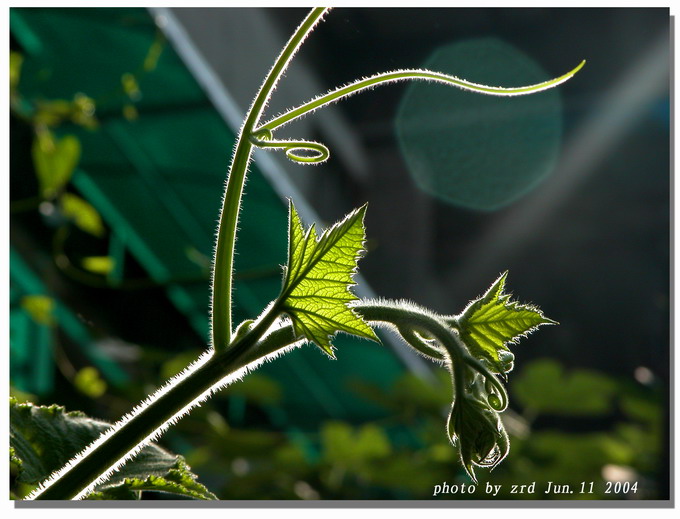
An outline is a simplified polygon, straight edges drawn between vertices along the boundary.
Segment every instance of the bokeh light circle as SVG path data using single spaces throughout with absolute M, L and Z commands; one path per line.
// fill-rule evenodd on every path
M 412 177 L 420 189 L 455 206 L 482 211 L 491 211 L 507 206 L 537 186 L 553 169 L 559 153 L 562 133 L 562 109 L 559 89 L 552 89 L 534 94 L 515 97 L 488 96 L 443 85 L 417 81 L 409 85 L 399 106 L 395 124 L 398 142 Z M 434 52 L 424 65 L 427 69 L 448 73 L 473 82 L 494 86 L 515 87 L 538 83 L 550 79 L 549 75 L 529 57 L 514 47 L 496 38 L 481 38 L 447 45 Z

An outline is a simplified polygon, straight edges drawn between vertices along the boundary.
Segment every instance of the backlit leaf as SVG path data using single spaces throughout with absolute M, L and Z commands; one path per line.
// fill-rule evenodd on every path
M 36 323 L 47 326 L 54 324 L 54 315 L 55 303 L 54 299 L 46 295 L 38 294 L 27 295 L 22 298 L 20 303 L 23 309 L 27 311 Z
M 161 451 L 165 454 L 174 459 L 174 463 L 169 464 L 169 459 L 162 459 L 159 467 L 154 466 L 158 463 L 156 455 L 151 453 L 141 460 L 139 475 L 115 476 L 102 484 L 90 499 L 113 499 L 122 490 L 135 492 L 144 491 L 152 491 L 168 493 L 201 500 L 213 500 L 218 498 L 199 483 L 182 456 L 177 456 Z M 121 471 L 125 470 L 125 466 Z
M 74 97 L 71 107 L 70 119 L 75 123 L 89 129 L 94 129 L 98 127 L 98 122 L 95 116 L 96 108 L 96 104 L 94 99 L 81 93 L 77 93 Z
M 40 100 L 36 102 L 36 109 L 33 118 L 34 125 L 41 127 L 47 126 L 54 127 L 59 126 L 61 123 L 70 118 L 74 108 L 72 102 L 65 99 L 55 99 L 53 100 Z
M 134 75 L 129 73 L 124 73 L 121 78 L 121 82 L 123 89 L 125 93 L 131 100 L 136 101 L 141 100 L 141 91 L 138 84 L 137 79 Z
M 80 159 L 81 147 L 79 139 L 71 135 L 67 135 L 59 139 L 50 132 L 43 132 L 35 139 L 32 146 L 32 156 L 40 187 L 41 197 L 48 198 L 54 197 L 69 181 Z
M 531 305 L 521 304 L 510 300 L 510 295 L 503 292 L 507 273 L 506 271 L 494 283 L 483 296 L 471 302 L 457 318 L 461 338 L 474 356 L 488 361 L 496 372 L 503 373 L 510 371 L 508 359 L 511 355 L 508 344 L 513 343 L 532 332 L 539 326 L 545 324 L 557 324 L 556 322 L 545 317 L 539 308 Z
M 374 331 L 347 305 L 358 298 L 350 291 L 357 268 L 357 262 L 363 250 L 365 235 L 363 222 L 366 206 L 357 209 L 317 237 L 314 224 L 306 232 L 291 201 L 289 209 L 289 255 L 282 292 L 279 298 L 282 310 L 291 317 L 296 334 L 313 342 L 334 359 L 331 337 L 340 331 L 378 341 Z
M 95 236 L 99 237 L 103 236 L 105 230 L 100 216 L 96 209 L 90 204 L 80 197 L 72 193 L 65 193 L 60 197 L 61 205 L 61 210 L 64 216 L 72 220 L 77 227 L 86 232 Z
M 13 397 L 10 401 L 10 448 L 20 470 L 18 480 L 24 483 L 37 484 L 59 469 L 110 426 L 107 422 L 92 419 L 80 412 L 66 412 L 64 408 L 56 405 L 38 406 L 28 403 L 18 403 Z M 133 498 L 138 491 L 151 490 L 175 494 L 197 499 L 216 499 L 216 497 L 197 481 L 182 457 L 170 453 L 152 443 L 105 481 L 98 485 L 90 498 L 109 499 Z
M 97 274 L 106 275 L 110 273 L 115 266 L 115 260 L 109 256 L 89 256 L 82 259 L 82 265 L 84 269 Z
M 21 69 L 23 62 L 23 56 L 20 52 L 10 51 L 10 88 L 14 89 L 18 86 L 21 74 Z
M 75 376 L 73 382 L 74 386 L 82 393 L 92 398 L 97 398 L 101 396 L 106 392 L 107 386 L 106 382 L 101 378 L 97 369 L 92 366 L 86 366 L 78 371 Z

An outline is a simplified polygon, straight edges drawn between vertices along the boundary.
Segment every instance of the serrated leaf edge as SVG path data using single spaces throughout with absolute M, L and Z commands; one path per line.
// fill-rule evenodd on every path
M 313 335 L 306 326 L 293 313 L 284 302 L 290 296 L 290 292 L 305 278 L 306 273 L 301 273 L 302 262 L 294 276 L 291 272 L 291 265 L 294 254 L 294 227 L 304 247 L 300 256 L 304 256 L 306 248 L 312 239 L 317 245 L 326 239 L 343 226 L 347 226 L 347 231 L 360 219 L 363 230 L 363 221 L 368 203 L 355 209 L 317 236 L 316 231 L 316 225 L 312 224 L 306 231 L 291 199 L 289 197 L 289 225 L 288 264 L 284 268 L 285 272 L 282 289 L 279 299 L 282 303 L 282 310 L 288 314 L 293 322 L 295 327 L 304 329 L 303 335 L 316 345 L 331 358 L 335 360 L 334 347 L 331 340 L 340 332 L 349 333 L 342 330 L 337 330 L 333 333 L 326 335 L 325 340 L 316 340 L 309 338 Z M 350 271 L 351 282 L 346 283 L 347 292 L 350 297 L 344 306 L 358 321 L 364 324 L 367 331 L 361 330 L 352 331 L 353 335 L 381 343 L 372 329 L 349 304 L 359 299 L 350 289 L 355 286 L 354 277 L 358 271 L 358 262 L 365 252 L 365 234 L 354 256 L 354 265 Z M 316 257 L 321 258 L 332 249 L 333 245 L 331 244 L 318 253 Z M 316 259 L 307 270 L 311 270 L 320 259 Z M 344 235 L 344 233 L 336 238 L 335 243 Z
M 461 313 L 453 317 L 452 321 L 456 324 L 462 338 L 471 336 L 470 326 L 472 317 L 479 309 L 488 304 L 495 302 L 507 310 L 513 312 L 528 311 L 537 314 L 539 322 L 503 341 L 499 349 L 509 351 L 508 344 L 518 344 L 521 339 L 528 336 L 543 325 L 558 325 L 558 322 L 546 317 L 541 309 L 531 304 L 523 304 L 516 301 L 511 301 L 512 294 L 507 294 L 503 292 L 508 273 L 506 270 L 496 279 L 483 295 L 470 302 Z M 489 360 L 497 363 L 483 347 L 477 345 L 476 340 L 474 345 L 467 344 L 468 348 L 472 347 L 476 350 L 480 350 Z M 509 322 L 511 319 L 504 320 Z
M 164 492 L 192 497 L 209 500 L 218 498 L 203 485 L 199 482 L 182 456 L 168 453 L 176 457 L 175 464 L 167 470 L 166 475 L 176 472 L 181 476 L 181 472 L 185 469 L 187 475 L 200 490 L 205 492 L 206 497 L 201 497 L 200 493 L 186 487 L 186 493 L 176 492 L 169 492 L 157 489 L 154 491 Z M 59 413 L 64 416 L 72 418 L 82 418 L 102 424 L 108 423 L 91 417 L 79 410 L 67 411 L 65 407 L 57 404 L 46 405 L 38 405 L 31 402 L 19 402 L 16 398 L 11 396 L 10 399 L 10 409 L 13 405 L 20 410 L 29 410 L 33 409 L 45 411 L 52 413 Z M 165 479 L 166 476 L 149 475 L 144 481 L 138 478 L 125 478 L 123 483 L 107 485 L 105 481 L 97 487 L 88 497 L 89 498 L 105 495 L 106 491 L 111 489 L 124 487 L 127 481 L 137 481 L 144 482 L 149 481 L 153 478 Z M 24 461 L 16 455 L 15 449 L 10 446 L 10 461 L 15 462 L 21 472 Z M 172 481 L 168 481 L 170 486 L 175 486 L 179 489 L 182 484 Z M 151 488 L 146 489 L 133 489 L 136 490 L 154 490 Z

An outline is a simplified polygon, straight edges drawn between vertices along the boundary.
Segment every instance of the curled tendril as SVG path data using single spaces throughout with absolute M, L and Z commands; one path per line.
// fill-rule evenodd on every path
M 555 87 L 573 77 L 585 64 L 585 60 L 572 70 L 560 77 L 532 85 L 508 88 L 477 84 L 448 74 L 420 69 L 395 70 L 360 79 L 316 97 L 264 123 L 251 134 L 250 141 L 256 146 L 266 149 L 284 149 L 286 155 L 290 160 L 302 164 L 318 164 L 327 160 L 330 155 L 329 149 L 323 144 L 312 141 L 299 140 L 273 140 L 272 131 L 318 109 L 360 92 L 382 85 L 409 80 L 419 80 L 455 86 L 464 90 L 495 96 L 516 96 L 530 94 Z M 301 155 L 300 151 L 311 153 Z
M 286 157 L 295 162 L 302 164 L 319 164 L 324 162 L 329 158 L 330 154 L 328 147 L 318 142 L 302 140 L 275 140 L 271 131 L 267 129 L 262 129 L 251 135 L 250 140 L 255 146 L 264 149 L 284 149 Z M 308 154 L 300 154 L 300 152 L 305 152 Z
M 480 374 L 484 378 L 488 404 L 496 411 L 501 412 L 508 408 L 508 396 L 504 387 L 493 373 L 481 362 L 477 359 L 471 356 L 465 356 L 463 359 L 466 364 Z
M 510 452 L 510 442 L 500 414 L 508 408 L 509 398 L 502 380 L 511 369 L 514 355 L 506 350 L 498 350 L 499 363 L 495 366 L 485 358 L 475 356 L 465 342 L 465 325 L 457 316 L 442 316 L 411 303 L 376 300 L 363 300 L 351 306 L 368 322 L 384 324 L 397 331 L 406 343 L 421 355 L 443 366 L 451 374 L 452 388 L 452 401 L 446 425 L 446 432 L 451 443 L 457 447 L 461 463 L 469 477 L 476 483 L 475 468 L 495 469 Z
M 432 334 L 409 323 L 401 323 L 396 327 L 403 339 L 421 354 L 445 365 L 452 375 L 454 392 L 453 400 L 447 422 L 447 433 L 452 443 L 457 445 L 461 462 L 465 470 L 472 480 L 476 482 L 475 467 L 493 469 L 507 456 L 510 447 L 509 439 L 498 413 L 507 409 L 509 401 L 507 393 L 497 376 L 484 363 L 470 354 L 454 326 L 446 321 L 439 322 L 448 326 L 448 336 Z
M 396 326 L 398 331 L 406 343 L 416 350 L 424 356 L 429 358 L 434 361 L 438 361 L 442 362 L 448 360 L 449 355 L 444 353 L 436 341 L 431 339 L 427 339 L 420 333 L 407 326 L 401 325 L 403 326 Z
M 409 326 L 404 324 L 396 326 L 398 331 L 407 344 L 426 357 L 450 365 L 454 362 L 454 358 L 467 365 L 469 369 L 468 386 L 474 388 L 477 398 L 486 401 L 490 408 L 497 412 L 503 412 L 509 406 L 509 400 L 506 390 L 497 377 L 483 362 L 470 355 L 463 344 L 458 344 L 459 348 L 457 352 L 451 351 L 437 340 L 429 338 L 426 331 L 416 330 Z M 484 392 L 476 381 L 477 373 L 484 381 Z M 453 328 L 451 331 L 454 338 L 458 337 L 457 332 Z M 454 342 L 462 342 L 458 340 Z

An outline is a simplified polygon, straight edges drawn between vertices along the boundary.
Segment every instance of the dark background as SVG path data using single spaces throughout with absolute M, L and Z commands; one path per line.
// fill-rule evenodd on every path
M 505 270 L 509 270 L 508 287 L 521 302 L 535 302 L 561 326 L 543 328 L 514 348 L 517 365 L 509 384 L 517 436 L 516 465 L 496 479 L 519 482 L 551 467 L 558 473 L 570 471 L 567 452 L 552 466 L 539 443 L 517 431 L 559 431 L 575 439 L 566 450 L 626 423 L 637 423 L 653 444 L 649 460 L 605 458 L 601 465 L 631 466 L 648 482 L 646 498 L 668 497 L 668 390 L 670 383 L 670 103 L 669 99 L 670 21 L 668 9 L 338 9 L 330 13 L 305 44 L 283 81 L 294 93 L 299 70 L 312 71 L 321 91 L 379 71 L 419 67 L 439 46 L 491 35 L 520 50 L 555 78 L 587 58 L 585 69 L 559 88 L 562 105 L 562 139 L 556 168 L 536 189 L 503 209 L 484 213 L 454 206 L 420 191 L 408 170 L 396 139 L 395 118 L 409 84 L 391 85 L 347 99 L 334 107 L 361 152 L 358 166 L 331 145 L 332 160 L 310 172 L 276 157 L 323 221 L 332 223 L 352 208 L 367 202 L 368 255 L 361 261 L 361 273 L 378 296 L 409 299 L 443 313 L 457 313 Z M 73 384 L 73 374 L 90 361 L 63 336 L 61 354 L 72 368 L 53 367 L 55 384 L 42 394 L 29 386 L 19 388 L 41 403 L 55 402 L 113 420 L 162 380 L 168 350 L 180 362 L 200 350 L 205 340 L 168 295 L 166 284 L 129 290 L 90 286 L 64 275 L 51 258 L 55 225 L 35 210 L 11 212 L 11 243 L 61 301 L 101 338 L 122 340 L 117 360 L 126 346 L 138 353 L 135 362 L 120 364 L 132 375 L 129 387 L 116 389 L 98 399 L 86 399 Z M 430 498 L 419 489 L 395 489 L 370 470 L 399 472 L 366 459 L 346 470 L 353 483 L 335 484 L 332 467 L 338 464 L 315 434 L 330 420 L 343 421 L 359 431 L 373 411 L 335 415 L 327 410 L 305 413 L 298 399 L 276 401 L 290 416 L 305 415 L 304 431 L 322 447 L 295 476 L 314 490 L 268 482 L 265 474 L 283 470 L 268 465 L 260 452 L 251 455 L 264 476 L 239 483 L 239 459 L 250 459 L 236 448 L 220 454 L 234 468 L 228 476 L 216 474 L 205 457 L 190 454 L 218 440 L 201 438 L 200 427 L 188 425 L 167 440 L 170 447 L 186 455 L 199 474 L 230 498 L 246 496 L 348 498 Z M 531 397 L 513 397 L 513 376 L 540 360 L 551 359 L 566 373 L 595 373 L 609 382 L 604 412 L 531 409 Z M 221 18 L 248 19 L 247 10 L 175 9 L 175 14 L 199 46 L 213 45 L 236 62 L 242 53 L 244 75 L 235 66 L 231 71 L 240 86 L 247 68 L 255 80 L 249 88 L 252 95 L 280 47 L 272 46 L 262 68 L 249 60 L 246 47 L 223 47 L 225 35 L 199 30 Z M 234 428 L 272 433 L 297 427 L 294 419 L 277 423 L 262 401 L 247 394 L 215 399 L 215 407 Z M 11 203 L 33 196 L 37 184 L 31 173 L 31 128 L 15 116 L 10 120 Z M 163 109 L 174 87 L 156 90 L 139 80 L 145 97 L 138 105 L 140 121 L 163 114 L 179 128 L 187 106 L 212 110 L 196 87 L 181 108 Z M 94 17 L 97 23 L 153 32 L 152 18 L 143 10 L 111 16 L 114 11 L 59 11 L 50 30 L 58 33 L 65 25 L 58 20 Z M 261 15 L 281 44 L 303 18 L 306 9 L 266 9 Z M 426 427 L 412 417 L 387 431 L 395 450 L 416 457 L 432 444 L 426 433 L 423 443 L 398 440 L 400 429 Z M 215 172 L 206 185 L 224 174 L 230 144 L 213 146 L 205 131 L 200 153 L 214 158 Z M 291 125 L 283 135 L 332 140 L 333 129 L 316 123 L 316 114 L 307 117 L 302 135 Z M 644 403 L 658 422 L 645 422 L 622 403 L 630 394 Z M 107 247 L 75 232 L 71 250 L 107 251 Z M 143 279 L 148 273 L 142 260 L 128 256 L 126 276 Z M 120 117 L 121 102 L 96 107 L 101 120 Z M 394 420 L 409 404 L 383 403 Z M 453 461 L 449 474 L 437 468 L 421 468 L 444 478 L 457 478 Z M 232 88 L 219 63 L 211 61 L 228 91 Z M 601 470 L 589 467 L 582 478 L 601 477 Z M 201 272 L 195 282 L 207 293 L 207 278 Z M 269 113 L 286 108 L 275 96 Z M 266 372 L 276 385 L 287 383 L 274 372 Z M 30 54 L 15 38 L 10 48 Z M 76 92 L 63 90 L 51 97 L 70 97 Z M 216 215 L 215 196 L 206 205 Z M 616 438 L 635 446 L 631 435 Z M 60 53 L 55 53 L 55 70 L 61 65 Z M 448 395 L 433 406 L 447 406 Z M 379 424 L 385 410 L 374 412 Z M 279 218 L 271 231 L 286 224 Z M 182 177 L 179 165 L 171 176 Z M 258 256 L 257 240 L 250 252 Z M 537 472 L 525 470 L 528 462 Z

